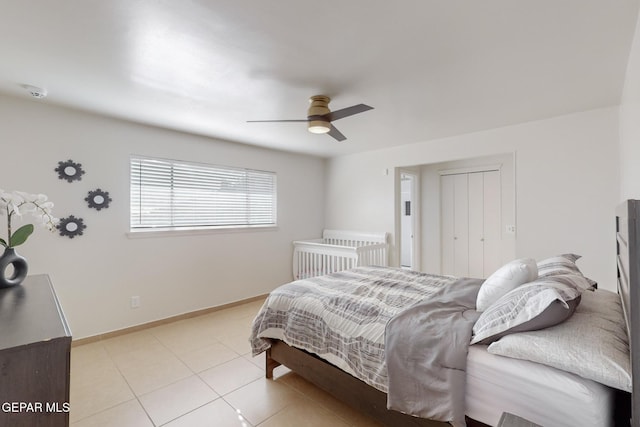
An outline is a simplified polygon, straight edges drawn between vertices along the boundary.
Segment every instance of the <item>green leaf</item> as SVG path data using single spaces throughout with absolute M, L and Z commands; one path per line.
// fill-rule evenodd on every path
M 0 245 L 4 246 L 6 248 L 8 246 L 5 240 L 1 238 L 0 239 Z
M 33 224 L 26 224 L 15 231 L 9 240 L 9 246 L 14 247 L 23 244 L 27 239 L 33 232 L 34 228 Z

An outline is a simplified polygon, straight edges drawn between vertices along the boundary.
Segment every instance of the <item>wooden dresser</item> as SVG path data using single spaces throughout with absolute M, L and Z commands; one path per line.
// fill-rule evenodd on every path
M 71 334 L 52 285 L 48 276 L 43 275 L 28 276 L 22 284 L 10 288 L 0 289 L 0 426 L 29 427 L 69 426 L 70 354 Z

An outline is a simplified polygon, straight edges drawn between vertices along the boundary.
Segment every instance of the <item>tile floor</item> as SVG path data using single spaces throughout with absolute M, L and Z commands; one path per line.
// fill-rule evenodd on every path
M 291 426 L 380 427 L 375 421 L 341 403 L 284 367 L 276 368 L 275 380 L 264 379 L 264 355 L 252 358 L 248 341 L 250 324 L 263 301 L 256 301 L 208 314 L 72 348 L 71 359 L 71 423 L 73 427 L 103 426 L 126 427 L 195 427 L 204 426 L 227 427 L 286 427 Z

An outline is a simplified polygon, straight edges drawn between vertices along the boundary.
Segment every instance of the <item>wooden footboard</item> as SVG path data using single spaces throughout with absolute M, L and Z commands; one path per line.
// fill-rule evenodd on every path
M 280 365 L 284 365 L 307 380 L 326 391 L 341 401 L 362 412 L 367 414 L 385 426 L 392 427 L 406 426 L 411 427 L 444 427 L 450 425 L 447 423 L 419 418 L 386 409 L 387 395 L 323 360 L 309 353 L 292 347 L 280 341 L 273 340 L 271 348 L 267 350 L 266 363 L 266 378 L 273 378 L 273 369 Z M 467 426 L 472 427 L 489 427 L 484 424 L 467 418 Z

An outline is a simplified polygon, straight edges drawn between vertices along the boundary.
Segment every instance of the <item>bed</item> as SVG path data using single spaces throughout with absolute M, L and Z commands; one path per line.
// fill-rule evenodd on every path
M 638 303 L 638 268 L 640 256 L 637 252 L 638 236 L 637 219 L 640 215 L 640 201 L 629 201 L 618 209 L 616 220 L 619 295 L 605 291 L 581 291 L 575 313 L 558 325 L 543 329 L 513 333 L 489 343 L 478 342 L 465 350 L 463 377 L 466 387 L 445 399 L 466 402 L 466 424 L 472 426 L 495 425 L 501 412 L 511 412 L 546 426 L 599 425 L 640 426 L 637 414 L 631 418 L 631 408 L 639 408 L 638 393 L 628 393 L 638 389 L 638 378 L 630 373 L 640 371 L 630 354 L 640 354 L 637 313 L 633 309 Z M 412 395 L 397 395 L 394 377 L 411 381 L 411 373 L 430 368 L 422 366 L 411 367 L 406 377 L 388 376 L 379 383 L 375 367 L 364 362 L 397 347 L 389 336 L 397 337 L 395 329 L 393 334 L 381 333 L 386 336 L 380 342 L 380 329 L 367 328 L 359 333 L 366 344 L 357 357 L 346 357 L 346 362 L 327 354 L 319 343 L 309 351 L 294 338 L 311 325 L 323 322 L 310 317 L 291 321 L 293 333 L 288 335 L 274 327 L 260 327 L 261 314 L 256 317 L 252 339 L 255 354 L 266 349 L 266 375 L 273 378 L 273 369 L 282 364 L 349 404 L 389 426 L 432 426 L 463 425 L 464 421 L 422 415 L 411 408 L 393 408 L 396 401 L 411 401 Z M 519 341 L 536 342 L 547 332 L 557 330 L 569 333 L 567 353 L 571 352 L 573 336 L 590 333 L 571 333 L 571 327 L 584 328 L 588 319 L 598 317 L 590 311 L 604 305 L 602 297 L 619 309 L 604 312 L 620 311 L 620 320 L 601 319 L 604 323 L 614 325 L 623 336 L 609 346 L 606 335 L 601 344 L 616 349 L 619 358 L 603 377 L 585 378 L 582 362 L 568 367 L 569 371 L 538 361 L 491 351 L 492 346 L 505 347 L 508 354 L 514 349 L 502 344 Z M 376 320 L 406 330 L 412 329 L 413 316 L 433 312 L 433 306 L 424 311 L 416 300 L 422 299 L 421 293 L 432 293 L 443 301 L 452 299 L 445 293 L 453 289 L 478 286 L 472 279 L 460 279 L 449 276 L 433 276 L 442 283 L 434 290 L 422 290 L 411 296 L 397 292 L 382 296 L 373 291 L 374 296 L 363 294 L 370 286 L 364 279 L 372 272 L 358 269 L 338 273 L 350 280 L 357 296 L 345 301 L 332 290 L 324 291 L 322 306 L 329 301 L 339 306 L 334 312 L 344 312 L 348 322 L 358 323 L 364 309 L 359 302 L 368 298 L 382 298 L 392 321 L 386 318 Z M 478 338 L 475 327 L 487 310 L 479 314 L 469 308 L 466 300 L 455 315 L 474 326 L 473 337 Z M 316 281 L 334 280 L 325 276 L 307 281 L 295 281 L 293 287 L 282 287 L 295 299 L 295 291 L 306 292 L 305 287 L 321 286 Z M 381 274 L 394 277 L 409 275 L 409 282 L 418 280 L 424 273 L 410 273 L 397 269 L 383 269 Z M 437 409 L 439 395 L 417 403 L 429 414 L 432 406 Z M 392 356 L 386 355 L 389 372 L 398 370 Z M 457 340 L 469 343 L 469 335 L 455 333 Z M 555 402 L 564 402 L 556 408 L 547 408 Z M 402 341 L 401 349 L 414 346 Z M 547 403 L 535 399 L 547 396 Z M 337 337 L 344 342 L 358 341 Z M 612 374 L 621 376 L 617 379 L 608 378 Z M 318 332 L 310 332 L 310 336 L 319 336 Z M 396 304 L 410 309 L 394 308 Z M 540 423 L 538 416 L 547 417 Z M 429 383 L 438 381 L 430 377 Z M 413 376 L 423 378 L 422 374 Z
M 374 265 L 387 266 L 388 262 L 387 250 L 388 246 L 386 232 L 366 232 L 342 230 L 324 230 L 322 238 L 293 241 L 293 276 L 295 280 L 324 275 L 360 266 Z

